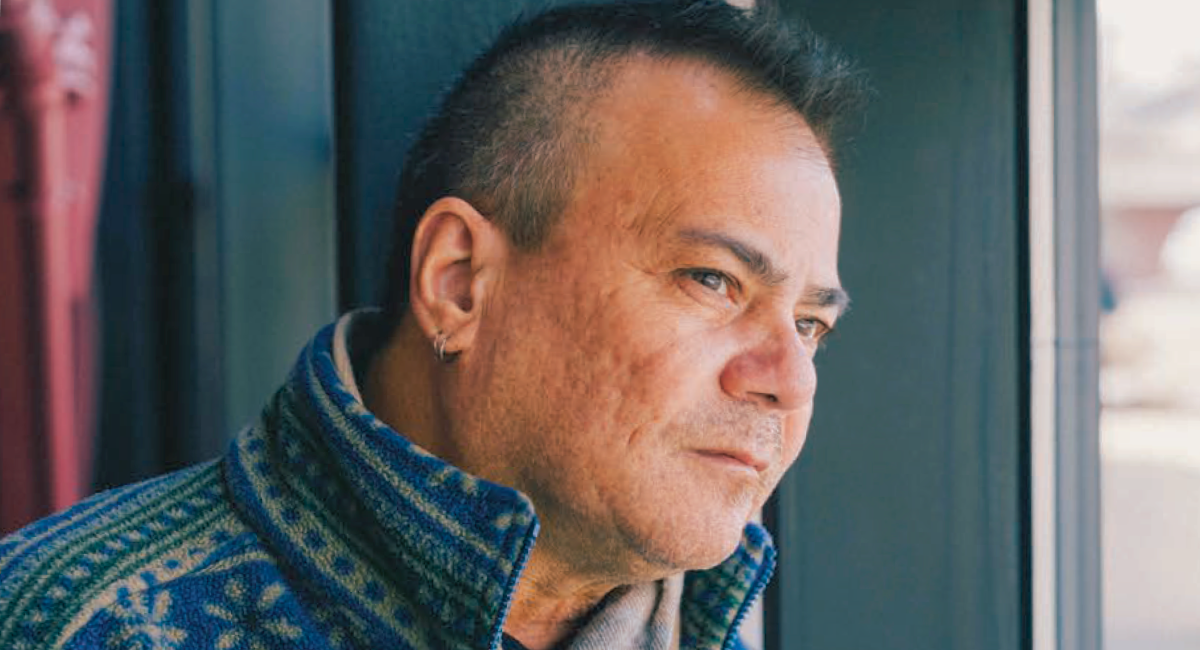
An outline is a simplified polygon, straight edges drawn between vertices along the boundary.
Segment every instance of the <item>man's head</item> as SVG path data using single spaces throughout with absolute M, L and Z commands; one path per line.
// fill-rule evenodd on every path
M 715 565 L 732 551 L 747 519 L 763 502 L 803 446 L 816 383 L 813 354 L 846 305 L 836 266 L 840 204 L 831 166 L 832 121 L 858 99 L 858 84 L 848 67 L 807 32 L 790 42 L 773 27 L 722 3 L 656 2 L 558 10 L 510 31 L 468 71 L 409 158 L 397 218 L 417 220 L 412 251 L 407 313 L 395 288 L 390 298 L 411 340 L 446 338 L 453 363 L 429 366 L 431 413 L 398 417 L 420 443 L 474 474 L 516 487 L 531 496 L 545 526 L 540 548 L 579 573 L 620 581 Z

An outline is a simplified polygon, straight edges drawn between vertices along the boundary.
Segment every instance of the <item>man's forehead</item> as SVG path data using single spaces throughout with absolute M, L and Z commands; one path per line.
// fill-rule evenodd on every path
M 615 62 L 605 92 L 597 97 L 591 108 L 595 121 L 613 127 L 634 129 L 645 126 L 660 130 L 663 124 L 702 123 L 710 121 L 771 121 L 785 129 L 791 127 L 806 135 L 806 140 L 819 155 L 824 156 L 819 142 L 800 114 L 780 100 L 739 80 L 733 73 L 710 62 L 690 57 L 656 57 L 634 54 Z
M 703 61 L 638 58 L 627 60 L 615 74 L 609 90 L 588 111 L 589 146 L 582 153 L 579 185 L 600 186 L 602 192 L 617 199 L 634 190 L 627 177 L 652 185 L 657 209 L 645 215 L 653 220 L 668 218 L 676 203 L 686 200 L 701 185 L 719 181 L 713 176 L 732 176 L 750 155 L 772 155 L 790 162 L 802 160 L 817 174 L 830 174 L 830 163 L 816 136 L 797 112 L 748 91 L 729 74 Z M 639 229 L 654 225 L 638 224 Z
M 818 266 L 826 278 L 836 283 L 837 186 L 817 140 L 801 117 L 748 94 L 735 81 L 710 65 L 687 61 L 633 60 L 617 75 L 603 101 L 593 106 L 589 126 L 596 127 L 582 162 L 567 220 L 585 238 L 574 243 L 595 247 L 615 233 L 635 240 L 641 248 L 678 247 L 688 243 L 688 230 L 726 237 L 726 244 L 738 239 L 753 246 L 731 247 L 748 259 L 769 254 L 773 272 L 763 278 L 810 275 L 805 269 Z M 816 238 L 824 243 L 820 247 L 794 247 L 788 243 Z M 704 238 L 690 237 L 692 245 Z

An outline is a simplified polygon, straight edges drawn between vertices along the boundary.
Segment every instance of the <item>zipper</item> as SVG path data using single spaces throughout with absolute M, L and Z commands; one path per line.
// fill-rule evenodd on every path
M 503 650 L 503 627 L 513 600 L 518 582 L 527 562 L 535 540 L 540 530 L 540 525 L 535 516 L 533 523 L 526 535 L 513 570 L 505 587 L 505 593 L 496 623 L 492 631 L 491 650 Z
M 722 646 L 721 650 L 731 650 L 739 639 L 738 631 L 743 621 L 769 582 L 774 572 L 776 565 L 776 552 L 774 548 L 767 547 L 763 565 L 747 597 L 743 602 L 738 611 Z

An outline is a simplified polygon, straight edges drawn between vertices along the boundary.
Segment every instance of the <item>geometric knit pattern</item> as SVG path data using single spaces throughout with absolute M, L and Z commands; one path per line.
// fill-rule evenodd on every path
M 358 395 L 349 359 L 375 314 L 354 313 L 323 329 L 302 353 L 286 382 L 267 404 L 259 420 L 236 436 L 224 458 L 150 480 L 101 493 L 0 540 L 0 649 L 21 650 L 40 648 L 221 649 L 326 648 L 501 649 L 504 619 L 539 526 L 530 500 L 518 491 L 474 477 L 422 450 L 367 411 Z M 750 523 L 736 552 L 716 568 L 686 574 L 680 612 L 682 649 L 738 648 L 737 627 L 770 578 L 776 554 L 764 529 Z

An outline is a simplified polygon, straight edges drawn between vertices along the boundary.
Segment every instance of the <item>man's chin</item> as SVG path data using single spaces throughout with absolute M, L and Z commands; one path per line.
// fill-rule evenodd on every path
M 664 576 L 684 571 L 709 569 L 722 563 L 735 552 L 742 539 L 745 522 L 737 522 L 730 520 L 694 530 L 669 530 L 665 528 L 657 530 L 657 535 L 647 539 L 643 538 L 637 545 L 643 561 L 659 570 Z

